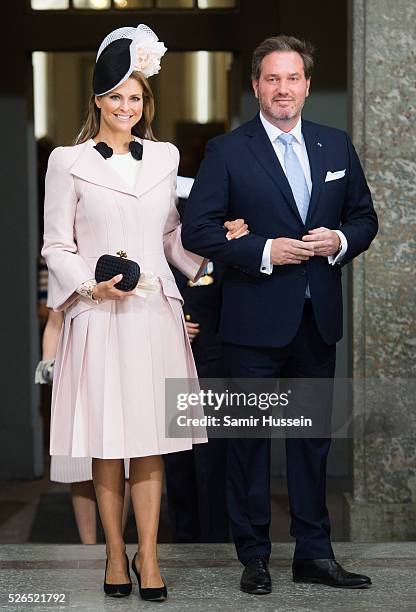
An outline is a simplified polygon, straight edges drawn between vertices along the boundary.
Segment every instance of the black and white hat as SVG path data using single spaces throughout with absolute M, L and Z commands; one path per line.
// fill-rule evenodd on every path
M 130 27 L 118 28 L 106 36 L 98 50 L 93 77 L 93 93 L 98 96 L 103 95 L 111 91 L 128 79 L 133 71 L 139 71 L 147 78 L 159 72 L 160 68 L 160 60 L 167 50 L 165 46 L 148 26 L 141 24 L 136 28 Z

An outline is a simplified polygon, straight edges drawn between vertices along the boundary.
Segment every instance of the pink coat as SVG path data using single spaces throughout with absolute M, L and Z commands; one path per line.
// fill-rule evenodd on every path
M 187 438 L 170 438 L 166 436 L 164 385 L 166 378 L 196 378 L 196 371 L 183 320 L 181 297 L 167 261 L 193 280 L 199 276 L 206 263 L 202 258 L 185 250 L 181 244 L 179 216 L 176 209 L 175 187 L 179 155 L 173 144 L 144 140 L 143 160 L 138 163 L 138 175 L 134 189 L 130 189 L 118 174 L 94 148 L 91 141 L 72 147 L 59 147 L 51 154 L 46 180 L 44 245 L 42 251 L 49 269 L 49 305 L 56 310 L 65 310 L 65 316 L 55 364 L 51 428 L 51 454 L 80 457 L 123 458 L 158 454 L 191 448 L 193 443 L 206 441 L 205 432 L 199 429 L 197 437 L 192 430 Z M 125 250 L 129 258 L 138 261 L 143 272 L 150 272 L 157 277 L 156 289 L 146 296 L 131 296 L 122 301 L 106 300 L 98 304 L 78 295 L 75 290 L 85 281 L 93 278 L 96 261 L 104 252 L 115 255 L 118 250 Z

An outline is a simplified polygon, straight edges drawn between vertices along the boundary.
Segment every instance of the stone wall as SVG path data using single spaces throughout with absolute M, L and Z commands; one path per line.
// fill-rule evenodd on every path
M 380 224 L 379 234 L 369 251 L 355 261 L 353 267 L 353 365 L 355 378 L 412 379 L 416 372 L 416 331 L 415 318 L 416 302 L 415 247 L 416 225 L 416 112 L 416 3 L 412 0 L 352 0 L 351 12 L 352 34 L 352 134 L 371 188 Z M 416 398 L 405 397 L 407 385 L 402 385 L 403 393 L 397 405 L 393 403 L 387 409 L 382 402 L 367 415 L 367 426 L 376 420 L 387 425 L 382 435 L 367 436 L 358 418 L 354 440 L 353 468 L 354 490 L 346 499 L 349 533 L 353 540 L 391 540 L 416 539 L 416 449 L 415 428 L 405 426 L 416 413 Z M 368 412 L 368 406 L 363 406 L 364 399 L 358 393 L 355 400 L 356 414 Z

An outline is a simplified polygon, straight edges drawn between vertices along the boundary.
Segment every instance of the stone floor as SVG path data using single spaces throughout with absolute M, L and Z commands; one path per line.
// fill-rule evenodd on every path
M 181 545 L 162 544 L 159 548 L 161 566 L 169 591 L 168 600 L 162 604 L 142 602 L 135 587 L 130 597 L 120 600 L 105 597 L 102 590 L 104 549 L 102 545 L 85 546 L 79 545 L 7 544 L 0 545 L 0 610 L 14 612 L 26 610 L 38 611 L 56 609 L 58 605 L 8 604 L 8 593 L 65 593 L 68 603 L 59 609 L 76 609 L 82 611 L 113 611 L 123 612 L 151 609 L 158 605 L 166 611 L 233 611 L 320 612 L 381 612 L 416 611 L 416 543 L 355 544 L 349 543 L 336 543 L 334 547 L 338 560 L 348 568 L 370 575 L 373 580 L 373 587 L 363 590 L 344 590 L 315 585 L 296 585 L 291 582 L 290 561 L 293 548 L 290 543 L 274 544 L 270 569 L 273 581 L 273 593 L 267 596 L 250 596 L 239 591 L 238 585 L 241 567 L 235 559 L 233 546 L 229 544 Z M 129 545 L 128 550 L 130 559 L 134 553 L 134 546 Z
M 273 580 L 273 593 L 268 596 L 251 596 L 240 592 L 238 586 L 242 568 L 235 558 L 233 544 L 172 545 L 165 496 L 163 497 L 159 536 L 159 556 L 163 573 L 169 589 L 169 599 L 161 605 L 162 610 L 184 612 L 226 611 L 253 612 L 260 610 L 282 612 L 338 612 L 391 612 L 416 611 L 416 543 L 362 544 L 341 543 L 345 536 L 345 522 L 343 514 L 343 495 L 349 484 L 341 479 L 328 479 L 328 505 L 332 521 L 332 531 L 336 556 L 347 568 L 371 575 L 374 585 L 371 589 L 347 591 L 316 585 L 295 585 L 291 580 L 291 559 L 293 547 L 289 533 L 289 519 L 286 483 L 275 477 L 272 481 L 272 514 L 271 537 L 274 542 L 270 568 Z M 77 609 L 81 611 L 127 611 L 154 609 L 157 604 L 141 601 L 136 587 L 130 597 L 119 601 L 105 597 L 102 590 L 104 567 L 104 545 L 78 546 L 79 538 L 74 520 L 69 486 L 49 482 L 47 466 L 44 477 L 33 481 L 0 482 L 0 612 L 38 611 L 56 609 Z M 8 593 L 16 594 L 64 593 L 68 603 L 64 606 L 23 603 L 8 604 Z M 133 557 L 137 537 L 134 522 L 131 515 L 125 532 L 129 556 Z M 98 541 L 103 542 L 99 529 Z

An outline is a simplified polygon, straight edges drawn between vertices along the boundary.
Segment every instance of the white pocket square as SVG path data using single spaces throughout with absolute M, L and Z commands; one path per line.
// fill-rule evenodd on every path
M 325 178 L 325 182 L 333 181 L 336 180 L 340 179 L 344 177 L 346 172 L 346 168 L 342 170 L 336 171 L 335 172 L 327 171 L 326 177 Z

